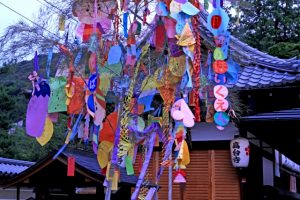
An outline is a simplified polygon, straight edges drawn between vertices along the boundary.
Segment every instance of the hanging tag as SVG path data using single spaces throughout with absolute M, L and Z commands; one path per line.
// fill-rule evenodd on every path
M 130 156 L 126 156 L 125 163 L 126 163 L 126 167 L 127 175 L 134 175 L 134 171 L 132 163 L 132 158 Z
M 75 172 L 75 157 L 71 156 L 69 156 L 68 159 L 68 165 L 67 172 L 67 176 L 74 176 Z

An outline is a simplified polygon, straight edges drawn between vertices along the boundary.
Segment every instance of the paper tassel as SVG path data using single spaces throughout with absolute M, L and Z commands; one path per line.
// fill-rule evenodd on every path
M 134 175 L 134 171 L 132 163 L 132 158 L 130 156 L 126 156 L 125 161 L 127 175 Z
M 156 191 L 156 188 L 153 187 L 149 189 L 147 194 L 145 198 L 145 200 L 152 200 L 153 197 Z
M 65 29 L 65 25 L 66 17 L 64 15 L 60 15 L 59 20 L 59 31 L 64 31 Z
M 108 162 L 107 167 L 106 174 L 106 178 L 108 181 L 112 181 L 114 174 L 114 166 L 111 165 L 111 162 Z
M 69 157 L 68 158 L 68 165 L 67 172 L 67 176 L 74 176 L 75 172 L 75 157 L 71 156 Z
M 114 177 L 113 175 L 111 190 L 114 191 L 118 190 L 118 185 L 120 174 L 118 170 L 115 170 L 114 173 Z

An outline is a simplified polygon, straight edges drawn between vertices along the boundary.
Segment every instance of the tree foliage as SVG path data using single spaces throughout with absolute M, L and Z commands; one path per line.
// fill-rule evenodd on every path
M 274 0 L 248 0 L 246 1 L 241 0 L 237 1 L 233 1 L 229 7 L 234 8 L 237 12 L 237 14 L 231 16 L 231 33 L 248 44 L 262 51 L 272 53 L 270 54 L 284 58 L 299 56 L 299 52 L 295 51 L 290 52 L 285 50 L 290 49 L 293 44 L 299 44 L 300 38 L 300 0 L 284 0 L 280 1 Z M 280 46 L 280 50 L 285 52 L 275 51 Z M 287 47 L 283 46 L 287 45 Z

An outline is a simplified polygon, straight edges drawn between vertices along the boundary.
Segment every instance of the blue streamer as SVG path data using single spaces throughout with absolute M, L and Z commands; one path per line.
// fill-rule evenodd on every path
M 48 51 L 48 56 L 46 68 L 46 76 L 48 80 L 50 76 L 50 68 L 52 60 L 53 54 L 53 47 L 51 47 Z
M 64 151 L 67 146 L 67 144 L 64 144 L 58 151 L 54 156 L 53 159 L 55 159 Z
M 123 15 L 123 22 L 124 36 L 126 38 L 128 38 L 128 27 L 127 29 L 128 25 L 128 12 L 125 12 Z
M 80 114 L 77 119 L 72 129 L 72 132 L 70 136 L 69 141 L 72 141 L 75 137 L 78 131 L 78 127 L 79 127 L 78 125 L 81 120 L 83 116 L 83 114 Z M 53 159 L 56 159 L 66 148 L 68 144 L 66 142 L 58 151 L 54 156 Z
M 37 51 L 35 51 L 34 62 L 34 68 L 37 73 L 39 70 L 38 60 L 38 56 Z

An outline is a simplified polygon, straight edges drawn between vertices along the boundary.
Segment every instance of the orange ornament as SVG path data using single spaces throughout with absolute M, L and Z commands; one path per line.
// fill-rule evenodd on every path
M 227 63 L 223 60 L 217 60 L 215 61 L 214 61 L 213 65 L 213 69 L 215 73 L 222 74 L 226 73 L 228 69 L 228 67 Z

